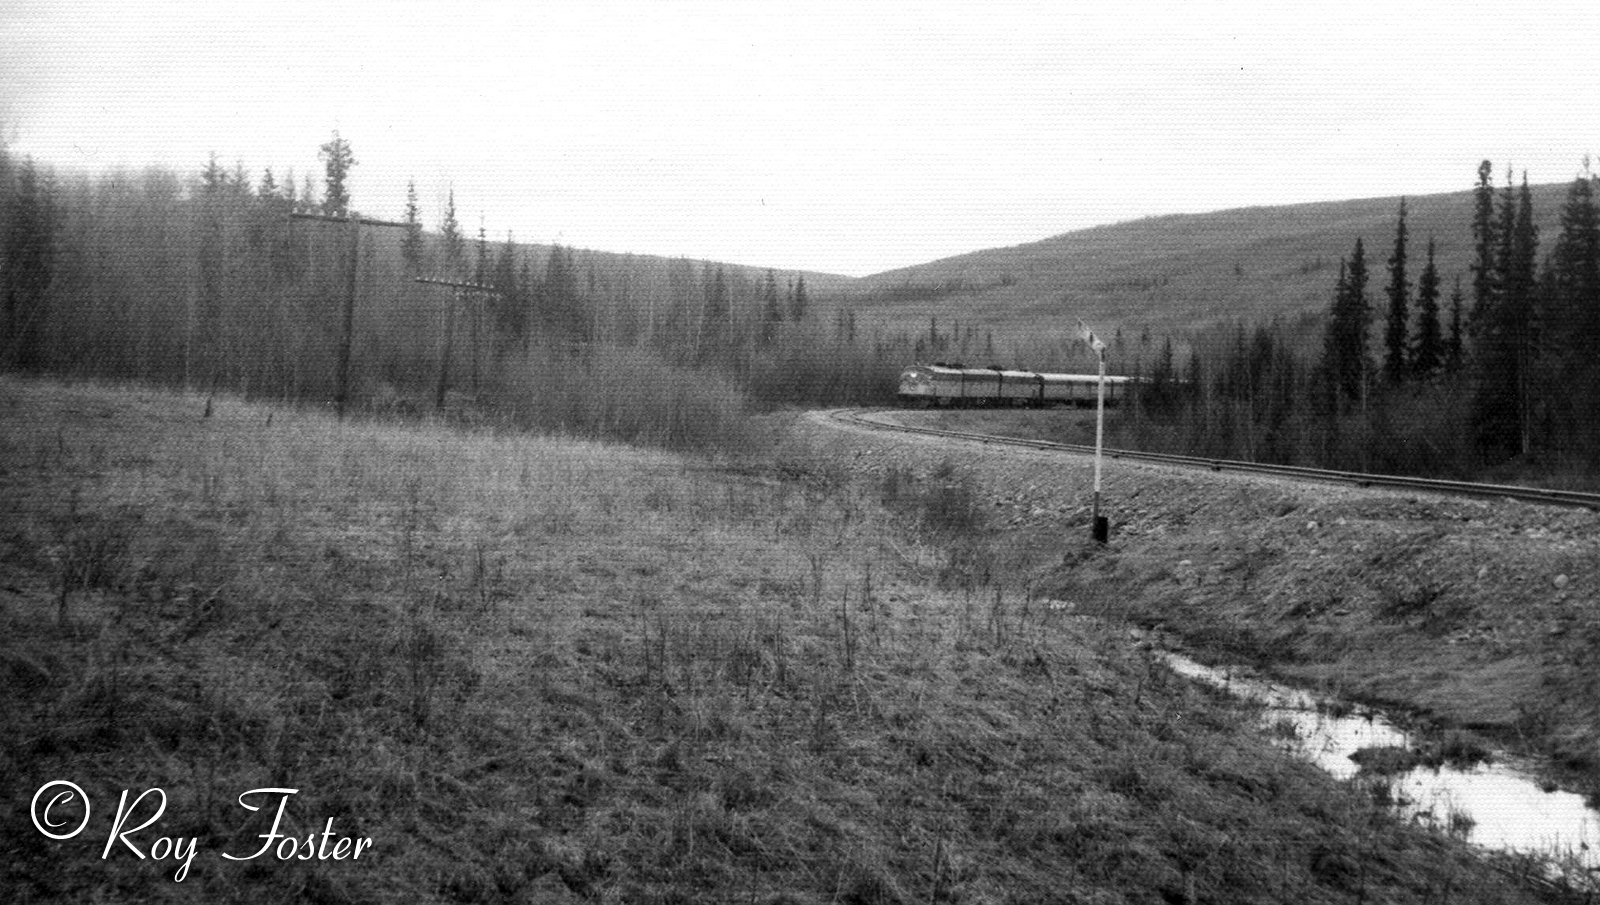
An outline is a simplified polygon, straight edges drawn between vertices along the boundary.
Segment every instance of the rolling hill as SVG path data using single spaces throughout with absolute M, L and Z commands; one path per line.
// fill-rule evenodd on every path
M 993 333 L 997 346 L 1016 345 L 1037 337 L 1058 335 L 1080 318 L 1109 336 L 1119 329 L 1129 334 L 1181 335 L 1217 322 L 1258 322 L 1326 311 L 1342 260 L 1360 236 L 1365 242 L 1375 305 L 1387 281 L 1386 262 L 1393 248 L 1398 196 L 1154 217 L 1066 233 L 1031 243 L 970 253 L 865 277 L 848 286 L 844 299 L 863 324 L 913 332 L 926 329 L 932 316 L 943 325 L 959 322 Z M 1407 197 L 1410 244 L 1408 271 L 1413 284 L 1423 267 L 1429 236 L 1435 238 L 1445 305 L 1456 276 L 1470 283 L 1472 191 Z M 1531 187 L 1543 254 L 1553 241 L 1567 183 Z

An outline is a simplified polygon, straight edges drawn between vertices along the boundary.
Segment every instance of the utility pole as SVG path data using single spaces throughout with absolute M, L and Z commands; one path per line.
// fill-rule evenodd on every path
M 348 268 L 340 340 L 338 350 L 335 400 L 337 416 L 342 422 L 348 401 L 350 363 L 352 355 L 354 311 L 357 294 L 361 226 L 408 228 L 406 223 L 365 218 L 353 212 L 345 217 L 310 213 L 290 213 L 291 218 L 347 224 L 349 237 Z
M 461 301 L 469 292 L 503 294 L 501 290 L 491 286 L 473 282 L 420 277 L 415 279 L 416 283 L 447 286 L 454 288 L 452 300 L 447 311 L 442 354 L 436 386 L 436 396 L 435 405 L 436 411 L 443 411 L 446 397 L 456 309 Z
M 1109 536 L 1109 519 L 1101 515 L 1102 466 L 1106 368 L 1104 351 L 1107 346 L 1079 320 L 1078 327 L 1080 336 L 1096 354 L 1098 359 L 1098 390 L 1092 514 L 1093 521 L 1092 536 L 1097 543 L 1106 544 Z

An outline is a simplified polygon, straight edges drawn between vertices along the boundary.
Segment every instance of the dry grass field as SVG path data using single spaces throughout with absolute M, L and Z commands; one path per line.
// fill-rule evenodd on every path
M 1525 902 L 1552 895 L 1515 877 L 1530 864 L 1489 857 L 1395 818 L 1371 796 L 1334 782 L 1265 744 L 1248 710 L 1169 673 L 1121 625 L 1084 619 L 1040 595 L 996 547 L 973 488 L 953 466 L 865 483 L 776 439 L 756 457 L 725 460 L 425 423 L 337 422 L 327 413 L 147 390 L 0 378 L 0 889 L 5 901 L 620 902 L 903 903 L 919 902 Z M 294 787 L 282 832 L 372 839 L 361 859 L 253 857 L 270 822 L 239 807 L 241 792 Z M 129 839 L 148 855 L 162 836 L 190 840 L 196 856 L 181 883 L 176 860 L 142 860 L 110 837 L 121 791 L 165 790 L 165 816 Z M 74 780 L 94 805 L 81 836 L 54 841 L 30 825 L 30 801 L 46 782 Z

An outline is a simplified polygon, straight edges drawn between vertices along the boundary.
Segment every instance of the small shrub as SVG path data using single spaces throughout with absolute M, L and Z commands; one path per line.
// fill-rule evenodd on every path
M 949 538 L 977 535 L 986 525 L 986 515 L 982 502 L 982 494 L 972 477 L 958 473 L 954 464 L 948 458 L 935 468 L 926 483 L 919 483 L 910 471 L 893 468 L 885 475 L 881 490 L 885 504 L 912 519 L 921 529 Z
M 1360 749 L 1351 755 L 1351 759 L 1360 766 L 1363 773 L 1385 777 L 1407 772 L 1426 761 L 1419 752 L 1404 747 L 1394 746 L 1374 746 Z

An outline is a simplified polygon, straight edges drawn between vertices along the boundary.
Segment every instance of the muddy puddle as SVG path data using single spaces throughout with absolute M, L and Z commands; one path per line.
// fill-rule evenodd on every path
M 1569 879 L 1591 884 L 1600 880 L 1600 813 L 1588 807 L 1580 795 L 1558 790 L 1549 791 L 1534 777 L 1535 765 L 1489 751 L 1487 761 L 1408 765 L 1418 750 L 1438 750 L 1437 740 L 1420 740 L 1374 711 L 1349 707 L 1294 688 L 1220 668 L 1205 666 L 1176 653 L 1161 655 L 1175 672 L 1264 705 L 1263 720 L 1273 736 L 1339 779 L 1388 784 L 1388 793 L 1404 814 L 1488 848 L 1552 856 Z M 1354 755 L 1366 749 L 1362 757 L 1370 764 L 1374 756 L 1391 760 L 1389 770 L 1363 772 Z

